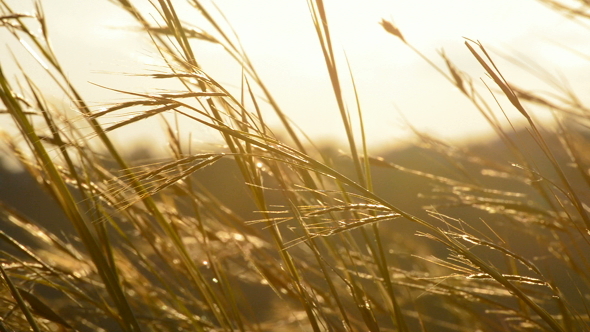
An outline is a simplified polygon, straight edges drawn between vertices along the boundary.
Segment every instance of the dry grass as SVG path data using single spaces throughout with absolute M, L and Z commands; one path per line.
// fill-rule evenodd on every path
M 497 120 L 495 108 L 486 102 L 471 79 L 441 53 L 445 67 L 439 67 L 409 43 L 394 24 L 383 19 L 381 26 L 444 75 L 490 123 L 516 163 L 510 164 L 449 145 L 416 131 L 420 146 L 448 161 L 451 176 L 413 170 L 369 154 L 363 129 L 356 137 L 341 85 L 344 75 L 338 71 L 323 1 L 308 2 L 348 141 L 352 171 L 335 166 L 330 155 L 305 145 L 272 97 L 237 40 L 230 38 L 200 1 L 188 1 L 213 29 L 207 32 L 180 22 L 171 1 L 154 2 L 163 23 L 160 27 L 128 1 L 118 0 L 121 9 L 131 14 L 149 36 L 169 66 L 169 72 L 152 75 L 154 80 L 177 80 L 184 86 L 185 91 L 145 93 L 118 91 L 134 99 L 99 110 L 89 107 L 68 79 L 51 49 L 41 6 L 37 6 L 35 15 L 21 15 L 0 1 L 0 25 L 16 38 L 29 39 L 37 56 L 49 64 L 47 71 L 82 116 L 77 123 L 67 120 L 45 98 L 23 67 L 21 82 L 0 73 L 1 121 L 12 121 L 21 135 L 5 139 L 9 151 L 57 202 L 76 232 L 65 237 L 52 233 L 9 206 L 0 205 L 1 219 L 29 233 L 29 241 L 20 241 L 0 230 L 6 250 L 1 252 L 0 331 L 26 330 L 225 331 L 578 331 L 590 329 L 588 306 L 590 290 L 588 191 L 590 164 L 584 152 L 589 138 L 566 127 L 570 118 L 587 126 L 590 114 L 570 93 L 557 103 L 510 85 L 480 42 L 466 41 L 466 46 L 491 79 L 490 91 L 503 95 L 527 121 L 527 129 L 538 153 L 534 159 L 529 149 Z M 164 119 L 170 154 L 157 164 L 131 165 L 107 133 L 164 113 L 218 131 L 228 148 L 218 151 L 188 152 L 176 134 L 177 128 Z M 247 189 L 260 218 L 251 221 L 232 212 L 193 175 L 226 159 L 233 160 Z M 377 168 L 425 179 L 432 185 L 432 205 L 414 213 L 374 191 L 373 174 Z M 197 42 L 218 43 L 244 68 L 244 83 L 240 97 L 235 96 L 201 69 L 192 49 Z M 549 131 L 542 129 L 526 107 L 531 102 L 552 109 L 557 126 Z M 266 125 L 258 105 L 268 105 L 282 121 L 285 139 L 278 138 Z M 133 117 L 106 126 L 99 120 L 106 115 L 127 112 Z M 477 211 L 481 225 L 461 219 L 461 211 Z M 521 243 L 533 243 L 539 252 L 531 253 Z M 100 147 L 87 143 L 91 137 L 100 140 Z M 358 116 L 362 119 L 363 111 L 356 95 Z M 40 26 L 42 34 L 33 34 L 31 26 Z M 90 126 L 91 136 L 79 129 Z

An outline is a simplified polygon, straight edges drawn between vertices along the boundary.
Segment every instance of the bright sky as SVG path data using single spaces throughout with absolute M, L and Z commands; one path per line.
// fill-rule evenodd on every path
M 480 115 L 458 92 L 427 64 L 398 40 L 385 32 L 378 23 L 383 18 L 394 21 L 410 43 L 440 65 L 445 65 L 436 52 L 442 48 L 456 65 L 476 79 L 486 75 L 463 44 L 463 37 L 480 40 L 490 50 L 540 64 L 550 73 L 565 78 L 580 96 L 590 95 L 587 80 L 590 76 L 587 60 L 576 55 L 563 46 L 589 53 L 588 29 L 572 22 L 533 0 L 413 0 L 377 0 L 369 1 L 327 0 L 326 5 L 335 49 L 342 68 L 346 69 L 345 53 L 349 60 L 360 95 L 369 142 L 375 145 L 390 144 L 407 134 L 400 113 L 417 128 L 449 139 L 484 133 L 488 128 Z M 263 79 L 288 116 L 314 139 L 340 140 L 344 138 L 344 133 L 306 1 L 234 0 L 219 0 L 214 3 L 221 9 L 233 26 Z M 145 36 L 126 28 L 132 25 L 132 21 L 124 12 L 105 0 L 81 1 L 53 0 L 43 2 L 55 50 L 72 79 L 90 102 L 97 105 L 120 100 L 124 97 L 94 86 L 90 82 L 115 88 L 146 92 L 165 87 L 158 82 L 129 77 L 123 74 L 150 72 L 159 63 L 157 54 Z M 198 46 L 197 55 L 205 71 L 222 83 L 233 87 L 239 85 L 241 72 L 238 67 L 227 63 L 220 48 Z M 547 91 L 547 85 L 495 55 L 503 73 L 508 80 L 531 90 Z M 202 20 L 190 6 L 179 5 L 184 19 L 198 26 Z M 132 133 L 116 133 L 121 138 L 131 135 L 136 139 L 146 132 L 153 133 L 149 126 L 159 126 L 153 122 L 148 122 L 142 127 L 135 127 Z M 30 1 L 12 1 L 25 11 L 33 11 Z M 7 60 L 6 46 L 0 42 L 0 61 Z M 199 131 L 192 134 L 197 139 L 207 140 L 207 134 Z M 344 70 L 341 77 L 347 87 L 351 86 Z M 355 113 L 354 100 L 351 96 L 348 106 Z M 0 41 L 7 40 L 9 35 L 0 33 Z M 28 60 L 19 57 L 26 65 Z

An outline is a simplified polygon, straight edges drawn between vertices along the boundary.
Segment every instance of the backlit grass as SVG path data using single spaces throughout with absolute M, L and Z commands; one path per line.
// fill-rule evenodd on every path
M 0 229 L 2 287 L 0 291 L 0 331 L 50 330 L 111 331 L 582 331 L 589 329 L 590 261 L 588 201 L 590 184 L 587 134 L 573 124 L 587 127 L 590 113 L 566 88 L 553 100 L 510 85 L 482 43 L 466 39 L 465 46 L 487 74 L 483 90 L 449 58 L 430 59 L 405 39 L 402 31 L 387 19 L 380 22 L 393 43 L 402 43 L 437 70 L 468 99 L 493 128 L 506 153 L 501 156 L 449 145 L 416 130 L 416 145 L 446 168 L 439 173 L 410 168 L 373 154 L 367 144 L 359 95 L 345 96 L 344 81 L 354 84 L 354 69 L 342 73 L 338 66 L 325 7 L 321 0 L 309 1 L 309 8 L 339 113 L 339 122 L 346 134 L 348 148 L 344 158 L 307 142 L 282 111 L 240 45 L 199 1 L 189 1 L 195 15 L 207 21 L 212 31 L 203 31 L 179 20 L 173 2 L 164 0 L 152 3 L 160 17 L 150 17 L 128 1 L 113 1 L 136 20 L 168 65 L 168 72 L 151 74 L 155 86 L 163 80 L 181 82 L 182 91 L 117 91 L 128 100 L 99 108 L 89 106 L 66 75 L 51 47 L 42 8 L 37 4 L 33 15 L 14 12 L 5 1 L 0 1 L 0 27 L 27 43 L 80 116 L 73 121 L 49 101 L 26 68 L 20 68 L 20 77 L 7 76 L 0 63 L 1 120 L 18 128 L 18 136 L 3 135 L 8 150 L 59 206 L 72 227 L 58 232 L 47 231 L 53 220 L 33 220 L 3 202 L 0 206 L 2 222 L 28 233 L 28 241 Z M 152 117 L 160 117 L 170 151 L 157 160 L 138 162 L 125 155 L 109 134 Z M 234 95 L 201 68 L 194 47 L 203 42 L 218 44 L 244 69 L 240 95 Z M 180 121 L 191 122 L 218 133 L 226 145 L 218 150 L 191 146 L 178 134 Z M 420 203 L 411 206 L 388 199 L 379 186 L 382 172 L 401 173 L 406 181 L 386 190 L 409 194 L 419 183 L 429 183 L 430 191 L 409 199 Z M 230 189 L 204 185 L 198 174 L 231 162 L 232 171 L 221 175 L 236 182 Z M 244 190 L 239 200 L 251 209 L 249 217 L 232 210 L 214 191 Z M 504 125 L 501 105 L 514 108 L 526 122 L 524 131 Z M 532 104 L 553 111 L 555 126 L 538 123 L 529 109 Z M 283 127 L 268 128 L 263 114 L 270 108 Z M 123 114 L 125 119 L 113 123 L 103 119 Z M 503 101 L 493 106 L 487 97 L 491 94 Z

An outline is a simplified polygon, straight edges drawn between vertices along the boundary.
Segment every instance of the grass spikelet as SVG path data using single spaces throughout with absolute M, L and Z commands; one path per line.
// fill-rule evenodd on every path
M 406 41 L 401 32 L 391 21 L 388 21 L 384 19 L 382 19 L 379 23 L 385 30 L 387 32 L 399 38 L 402 42 L 406 43 Z

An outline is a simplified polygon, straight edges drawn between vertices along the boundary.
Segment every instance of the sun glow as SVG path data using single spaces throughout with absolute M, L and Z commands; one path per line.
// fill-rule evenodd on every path
M 581 75 L 585 61 L 560 45 L 560 41 L 567 39 L 567 44 L 580 46 L 579 53 L 587 48 L 581 28 L 536 2 L 454 0 L 446 2 L 423 0 L 410 2 L 375 1 L 370 3 L 354 1 L 326 2 L 328 19 L 338 66 L 345 74 L 348 60 L 359 95 L 368 139 L 371 144 L 387 144 L 408 134 L 406 120 L 420 130 L 450 138 L 459 138 L 487 131 L 489 127 L 466 99 L 435 70 L 409 47 L 386 32 L 379 23 L 382 19 L 394 21 L 409 44 L 441 68 L 446 65 L 438 53 L 442 49 L 450 59 L 477 82 L 486 74 L 464 46 L 465 37 L 480 41 L 491 50 L 514 57 L 538 62 L 553 73 L 580 80 L 568 82 L 574 87 L 588 75 Z M 244 48 L 268 87 L 290 119 L 313 138 L 339 141 L 345 137 L 344 127 L 337 121 L 338 111 L 308 8 L 305 2 L 282 2 L 226 0 L 215 2 L 237 33 Z M 121 90 L 142 91 L 167 88 L 152 80 L 138 78 L 127 75 L 151 72 L 162 62 L 147 38 L 137 38 L 136 27 L 122 11 L 106 1 L 73 4 L 59 0 L 43 3 L 56 50 L 74 81 L 91 82 Z M 197 58 L 204 71 L 239 97 L 242 71 L 222 49 L 207 42 L 199 42 Z M 547 86 L 519 69 L 512 71 L 507 61 L 496 55 L 494 60 L 507 70 L 506 75 L 518 84 L 541 89 Z M 81 84 L 94 103 L 122 97 L 111 91 L 89 84 Z M 183 3 L 180 13 L 185 21 L 205 30 L 210 27 L 199 25 L 202 21 L 193 9 Z M 355 131 L 359 130 L 355 99 L 346 101 Z M 340 79 L 347 95 L 353 94 L 350 78 L 343 74 Z M 279 127 L 281 122 L 269 115 L 266 121 L 273 127 Z M 63 6 L 69 8 L 69 15 L 57 15 Z M 127 135 L 141 137 L 140 130 Z M 207 140 L 204 136 L 196 139 Z

